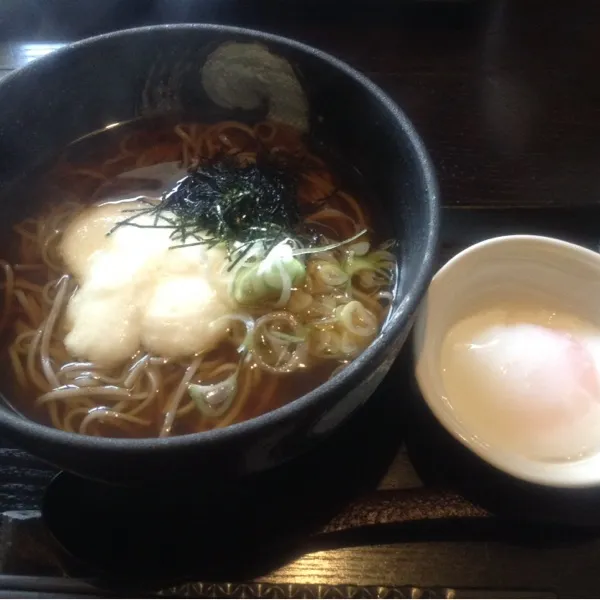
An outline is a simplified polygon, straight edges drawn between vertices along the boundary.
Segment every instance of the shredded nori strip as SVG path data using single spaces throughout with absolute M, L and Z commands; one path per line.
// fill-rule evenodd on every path
M 286 168 L 281 164 L 262 157 L 256 164 L 242 165 L 232 157 L 203 162 L 190 169 L 187 175 L 177 182 L 173 189 L 163 194 L 159 203 L 146 209 L 142 209 L 118 223 L 109 234 L 122 225 L 141 226 L 135 223 L 135 217 L 144 214 L 155 215 L 154 224 L 141 227 L 151 227 L 172 228 L 173 248 L 203 244 L 212 247 L 223 242 L 227 246 L 231 268 L 249 251 L 254 242 L 262 241 L 267 252 L 284 239 L 312 235 L 303 227 L 297 197 L 297 178 L 292 170 Z M 176 219 L 169 219 L 161 213 L 171 213 Z
M 261 237 L 271 229 L 292 232 L 300 221 L 296 195 L 296 181 L 291 176 L 271 165 L 261 166 L 253 165 L 241 166 L 232 161 L 221 161 L 199 167 L 177 183 L 174 189 L 166 194 L 162 200 L 163 210 L 168 210 L 191 227 L 197 227 L 222 240 L 236 240 L 242 243 Z

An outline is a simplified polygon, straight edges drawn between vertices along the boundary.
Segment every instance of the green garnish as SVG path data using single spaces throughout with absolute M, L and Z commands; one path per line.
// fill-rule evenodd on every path
M 362 271 L 371 271 L 383 276 L 391 276 L 396 266 L 395 258 L 392 254 L 384 250 L 376 250 L 361 256 L 355 255 L 351 252 L 344 262 L 342 267 L 347 274 L 351 277 Z
M 277 245 L 262 261 L 243 267 L 236 273 L 233 285 L 233 298 L 241 305 L 253 305 L 270 296 L 280 299 L 281 306 L 288 302 L 292 287 L 300 284 L 304 280 L 306 273 L 305 265 L 291 255 L 291 248 L 283 242 Z
M 296 256 L 311 254 L 315 254 L 319 253 L 333 250 L 348 244 L 356 240 L 362 236 L 367 233 L 367 229 L 363 229 L 351 237 L 341 241 L 331 243 L 324 246 L 307 248 L 293 251 L 293 255 Z
M 367 231 L 362 230 L 342 241 L 318 245 L 320 237 L 303 223 L 298 205 L 296 172 L 268 155 L 258 155 L 256 164 L 242 165 L 231 157 L 207 160 L 193 168 L 156 202 L 145 201 L 146 206 L 133 210 L 110 231 L 108 236 L 121 226 L 170 229 L 171 249 L 205 244 L 209 249 L 218 245 L 226 248 L 229 260 L 227 270 L 236 270 L 230 286 L 230 294 L 240 305 L 253 305 L 271 299 L 276 307 L 284 307 L 290 299 L 292 289 L 302 284 L 306 276 L 305 256 L 334 250 L 359 240 Z M 331 280 L 347 279 L 347 275 L 338 268 L 339 273 L 327 273 Z M 136 223 L 136 218 L 143 215 L 151 216 L 150 223 Z M 366 263 L 364 259 L 354 266 L 354 270 L 361 270 Z
M 192 384 L 188 385 L 188 392 L 200 412 L 208 417 L 216 417 L 221 416 L 229 410 L 237 392 L 237 382 L 240 368 L 239 365 L 235 372 L 226 379 L 218 383 L 206 385 L 196 384 Z
M 158 203 L 142 209 L 118 223 L 109 234 L 119 227 L 125 225 L 138 226 L 134 221 L 135 217 L 145 214 L 154 216 L 154 227 L 171 228 L 172 248 L 197 245 L 215 246 L 222 243 L 226 246 L 230 261 L 229 270 L 242 259 L 256 242 L 262 242 L 266 254 L 279 243 L 300 233 L 301 221 L 297 198 L 297 183 L 295 177 L 272 161 L 263 158 L 257 164 L 241 165 L 232 159 L 206 161 L 192 170 L 176 184 L 172 190 L 164 194 Z M 175 218 L 166 218 L 169 213 Z

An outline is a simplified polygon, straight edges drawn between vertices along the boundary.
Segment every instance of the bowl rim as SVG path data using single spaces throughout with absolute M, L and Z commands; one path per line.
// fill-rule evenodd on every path
M 9 74 L 0 83 L 0 89 L 24 74 L 35 71 L 65 54 L 115 38 L 124 38 L 162 31 L 186 31 L 223 33 L 282 46 L 306 55 L 312 56 L 334 68 L 356 82 L 376 99 L 383 112 L 387 112 L 399 126 L 414 157 L 427 201 L 426 206 L 428 225 L 425 233 L 426 241 L 423 256 L 410 289 L 402 295 L 384 331 L 380 333 L 372 344 L 344 370 L 310 392 L 278 408 L 248 420 L 219 429 L 162 438 L 114 438 L 90 436 L 67 432 L 37 422 L 9 410 L 0 412 L 0 426 L 8 436 L 12 433 L 63 446 L 74 445 L 83 450 L 156 453 L 171 450 L 189 448 L 198 444 L 215 445 L 253 433 L 270 425 L 286 423 L 298 413 L 318 403 L 320 399 L 338 388 L 349 385 L 353 379 L 364 377 L 373 363 L 378 363 L 386 348 L 407 324 L 407 320 L 417 308 L 430 279 L 438 244 L 440 217 L 439 190 L 433 163 L 417 131 L 402 109 L 377 85 L 364 75 L 341 60 L 325 52 L 290 38 L 249 28 L 204 23 L 180 24 L 174 23 L 123 29 L 87 38 L 68 44 L 32 61 Z
M 411 348 L 414 364 L 414 373 L 421 397 L 436 419 L 450 435 L 464 447 L 488 464 L 502 472 L 522 481 L 557 489 L 579 489 L 591 487 L 600 484 L 600 473 L 596 476 L 581 477 L 569 480 L 542 468 L 538 472 L 534 473 L 515 467 L 502 453 L 473 442 L 462 435 L 443 406 L 440 396 L 435 391 L 435 385 L 428 383 L 430 379 L 429 375 L 421 376 L 419 361 L 426 345 L 424 330 L 427 312 L 426 298 L 416 316 Z M 534 244 L 556 251 L 578 262 L 585 260 L 589 263 L 596 263 L 600 271 L 600 254 L 581 245 L 548 236 L 528 234 L 513 234 L 493 237 L 473 244 L 462 250 L 441 266 L 432 279 L 431 286 L 436 280 L 446 278 L 449 272 L 467 257 L 494 247 L 510 248 L 515 244 Z M 560 463 L 564 466 L 571 463 Z M 445 283 L 444 288 L 449 284 Z

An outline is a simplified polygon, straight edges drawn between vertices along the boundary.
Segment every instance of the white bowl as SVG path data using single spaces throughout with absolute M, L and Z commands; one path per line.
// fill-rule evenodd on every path
M 520 479 L 544 485 L 563 487 L 580 487 L 600 484 L 600 440 L 598 440 L 598 453 L 569 462 L 545 462 L 522 456 L 479 439 L 474 431 L 467 430 L 447 400 L 442 379 L 440 360 L 441 347 L 446 333 L 458 321 L 490 302 L 492 296 L 503 292 L 515 292 L 525 299 L 552 300 L 555 304 L 600 327 L 600 255 L 576 245 L 550 238 L 518 235 L 494 238 L 472 246 L 460 253 L 443 266 L 434 277 L 417 317 L 414 332 L 414 350 L 417 381 L 423 397 L 436 417 L 454 437 L 493 466 Z

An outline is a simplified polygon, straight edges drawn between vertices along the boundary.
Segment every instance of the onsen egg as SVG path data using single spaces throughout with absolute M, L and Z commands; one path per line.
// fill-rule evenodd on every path
M 483 441 L 501 445 L 536 458 L 567 460 L 581 455 L 600 446 L 600 387 L 596 356 L 600 347 L 600 333 L 592 326 L 574 317 L 533 311 L 523 319 L 511 317 L 510 311 L 498 309 L 486 311 L 458 322 L 449 332 L 444 341 L 441 355 L 443 378 L 448 401 L 460 419 L 474 435 Z
M 153 217 L 142 214 L 136 217 L 132 226 L 124 225 L 115 229 L 115 225 L 132 214 L 122 211 L 141 207 L 139 202 L 109 203 L 87 209 L 66 229 L 61 246 L 61 253 L 68 269 L 77 279 L 79 288 L 70 301 L 67 310 L 67 326 L 69 330 L 65 338 L 65 346 L 73 356 L 105 366 L 121 363 L 141 349 L 165 358 L 177 358 L 207 351 L 216 346 L 227 330 L 212 323 L 233 310 L 227 291 L 230 276 L 224 268 L 227 259 L 225 250 L 200 245 L 173 249 L 169 229 L 152 227 Z

